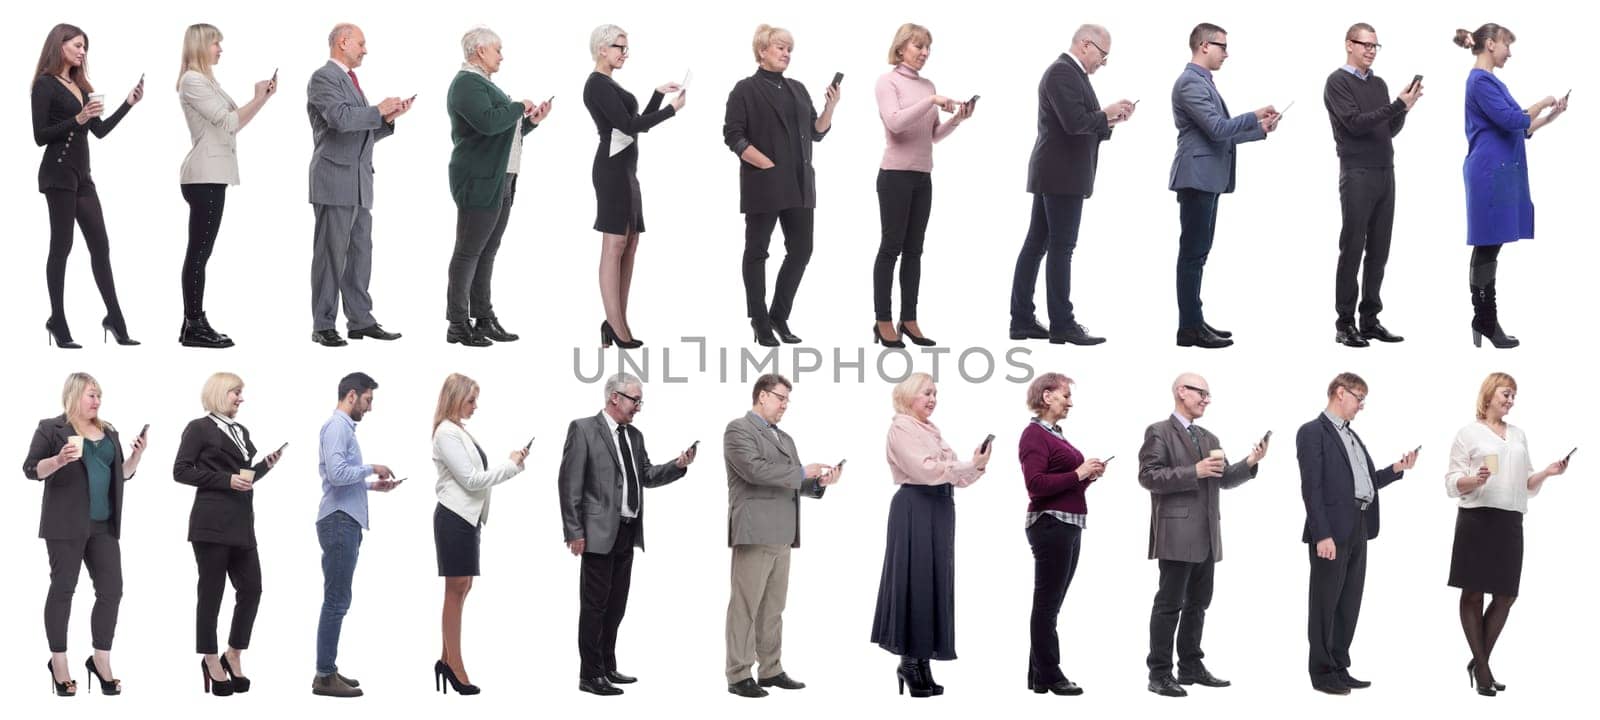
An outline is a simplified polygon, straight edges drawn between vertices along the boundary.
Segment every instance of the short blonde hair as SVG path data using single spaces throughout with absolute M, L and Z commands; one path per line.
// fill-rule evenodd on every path
M 590 45 L 592 59 L 598 62 L 605 51 L 619 39 L 627 36 L 627 32 L 622 28 L 613 24 L 605 24 L 597 27 L 591 32 Z
M 761 59 L 761 52 L 777 42 L 786 42 L 792 50 L 794 46 L 794 40 L 792 34 L 786 29 L 772 26 L 765 24 L 760 24 L 755 32 L 752 44 L 754 58 L 759 63 Z
M 230 416 L 233 409 L 228 402 L 228 395 L 235 390 L 242 390 L 244 383 L 238 375 L 228 372 L 217 372 L 210 376 L 204 385 L 201 394 L 201 402 L 204 409 L 209 413 L 213 413 L 224 416 Z
M 1494 372 L 1487 376 L 1480 387 L 1476 405 L 1476 419 L 1481 420 L 1487 419 L 1488 408 L 1499 388 L 1508 387 L 1514 395 L 1517 391 L 1517 383 L 1511 375 L 1501 372 Z
M 444 421 L 449 420 L 459 425 L 462 417 L 462 407 L 472 395 L 480 389 L 478 383 L 470 378 L 457 373 L 452 373 L 445 379 L 440 392 L 433 423 L 434 431 Z
M 902 414 L 911 414 L 911 406 L 920 395 L 924 387 L 935 385 L 932 376 L 924 372 L 915 372 L 894 387 L 892 393 L 892 400 L 896 412 Z
M 95 378 L 87 373 L 76 372 L 69 375 L 64 384 L 62 395 L 62 401 L 65 415 L 70 423 L 75 415 L 80 401 L 90 388 L 101 390 L 100 385 Z M 99 427 L 104 428 L 109 425 L 98 417 L 92 422 Z
M 1042 373 L 1029 387 L 1027 394 L 1027 403 L 1030 410 L 1036 413 L 1041 413 L 1047 409 L 1047 405 L 1044 400 L 1045 393 L 1051 390 L 1058 390 L 1074 383 L 1072 379 L 1060 373 L 1052 372 Z
M 893 65 L 901 64 L 900 53 L 908 43 L 914 40 L 919 42 L 924 47 L 930 47 L 932 43 L 931 32 L 925 27 L 912 23 L 906 23 L 899 27 L 895 34 L 888 52 L 888 64 Z
M 181 80 L 183 73 L 192 70 L 200 73 L 208 78 L 213 78 L 210 47 L 224 38 L 218 28 L 209 24 L 199 23 L 189 26 L 185 31 L 179 77 L 176 87 L 181 90 Z

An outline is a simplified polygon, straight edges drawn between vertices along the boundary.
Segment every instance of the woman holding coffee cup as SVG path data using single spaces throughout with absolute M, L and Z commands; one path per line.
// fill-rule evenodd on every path
M 97 677 L 103 694 L 120 694 L 120 684 L 111 671 L 110 654 L 122 590 L 119 538 L 123 483 L 134 476 L 145 448 L 145 434 L 140 432 L 125 458 L 116 429 L 98 416 L 102 391 L 94 378 L 84 373 L 69 374 L 62 392 L 64 414 L 39 421 L 23 466 L 25 477 L 44 482 L 39 535 L 46 543 L 50 565 L 50 586 L 44 612 L 47 638 L 52 655 L 49 664 L 55 695 L 75 696 L 77 687 L 71 676 L 66 653 L 68 623 L 80 565 L 87 568 L 96 593 L 90 625 L 95 654 L 84 662 L 87 670 Z
M 256 451 L 247 429 L 235 420 L 243 400 L 243 380 L 233 373 L 220 372 L 212 375 L 204 385 L 200 399 L 207 414 L 190 422 L 184 430 L 173 466 L 173 480 L 196 488 L 188 530 L 199 574 L 196 614 L 196 652 L 202 654 L 203 687 L 213 695 L 222 696 L 250 690 L 250 679 L 242 674 L 241 652 L 248 647 L 262 589 L 260 564 L 254 531 L 253 486 L 279 461 L 282 448 L 255 462 Z M 227 580 L 231 580 L 235 589 L 235 603 L 226 654 L 218 655 L 217 620 Z
M 1461 622 L 1473 658 L 1467 667 L 1472 684 L 1480 695 L 1492 696 L 1506 687 L 1495 681 L 1489 665 L 1489 658 L 1519 591 L 1523 552 L 1522 522 L 1529 497 L 1538 494 L 1547 478 L 1566 472 L 1568 459 L 1561 459 L 1534 473 L 1524 432 L 1504 420 L 1516 401 L 1517 382 L 1506 373 L 1491 373 L 1481 385 L 1477 402 L 1476 421 L 1459 430 L 1451 449 L 1446 482 L 1447 495 L 1459 501 L 1448 585 L 1462 589 L 1459 609 Z M 1486 611 L 1483 604 L 1484 594 L 1493 596 Z

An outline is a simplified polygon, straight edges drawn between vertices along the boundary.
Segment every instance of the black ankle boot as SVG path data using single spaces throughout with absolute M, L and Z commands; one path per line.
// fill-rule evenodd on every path
M 933 695 L 932 688 L 922 674 L 920 665 L 916 658 L 903 657 L 896 671 L 897 677 L 898 692 L 903 695 L 909 685 L 912 698 L 925 698 Z
M 477 332 L 472 326 L 465 321 L 449 323 L 446 339 L 448 343 L 454 343 L 469 347 L 486 347 L 492 345 L 493 341 Z
M 203 316 L 196 318 L 185 318 L 180 331 L 179 343 L 186 347 L 213 348 L 217 349 L 231 347 L 233 344 L 231 340 L 217 334 L 206 325 Z
M 1507 335 L 1499 325 L 1494 282 L 1471 286 L 1474 314 L 1471 325 L 1473 333 L 1473 345 L 1480 348 L 1484 338 L 1488 338 L 1495 348 L 1504 349 L 1516 347 L 1521 344 L 1517 338 Z
M 942 695 L 944 691 L 944 687 L 936 682 L 931 673 L 931 661 L 928 659 L 919 659 L 917 662 L 924 681 L 929 685 L 933 695 Z
M 477 318 L 474 328 L 478 334 L 495 342 L 510 342 L 518 340 L 520 336 L 510 332 L 500 325 L 495 317 Z

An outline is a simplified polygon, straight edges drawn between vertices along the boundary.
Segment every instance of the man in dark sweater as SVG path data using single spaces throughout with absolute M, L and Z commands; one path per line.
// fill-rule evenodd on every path
M 1370 340 L 1399 343 L 1403 338 L 1388 331 L 1377 320 L 1382 307 L 1380 292 L 1391 240 L 1395 195 L 1392 138 L 1402 130 L 1408 112 L 1422 95 L 1420 76 L 1391 101 L 1385 82 L 1370 71 L 1380 46 L 1373 26 L 1358 22 L 1346 31 L 1347 63 L 1327 78 L 1324 96 L 1340 161 L 1339 187 L 1342 219 L 1335 289 L 1337 342 L 1352 347 L 1366 347 Z M 1356 321 L 1357 298 L 1361 295 L 1359 328 Z M 1357 285 L 1357 268 L 1361 269 L 1361 287 Z

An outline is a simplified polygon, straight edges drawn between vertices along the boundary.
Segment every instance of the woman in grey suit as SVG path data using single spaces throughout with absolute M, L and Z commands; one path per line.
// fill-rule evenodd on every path
M 210 327 L 203 308 L 206 269 L 219 231 L 227 185 L 239 184 L 235 135 L 247 125 L 276 91 L 276 77 L 255 83 L 253 100 L 239 107 L 218 84 L 211 70 L 222 58 L 221 32 L 212 25 L 202 23 L 189 26 L 185 32 L 180 74 L 177 84 L 180 102 L 191 137 L 192 148 L 180 168 L 180 188 L 189 209 L 188 238 L 181 279 L 185 315 L 178 342 L 187 347 L 225 348 L 234 345 L 230 338 Z

